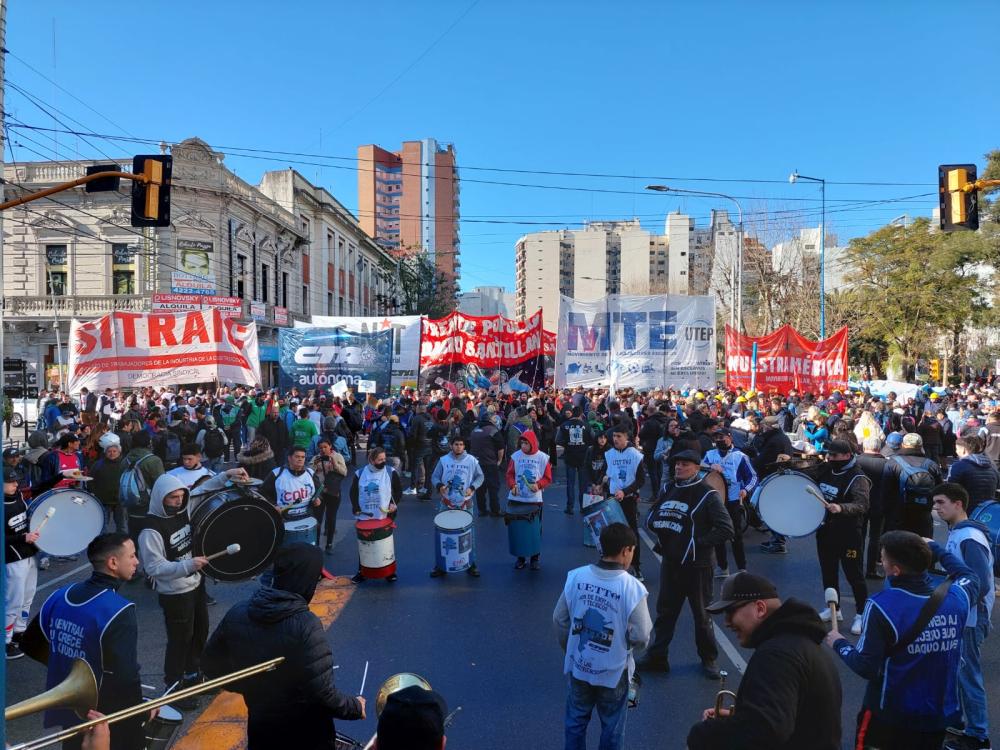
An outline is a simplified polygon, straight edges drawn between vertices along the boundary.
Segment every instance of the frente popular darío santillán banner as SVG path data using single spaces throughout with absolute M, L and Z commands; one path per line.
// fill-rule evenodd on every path
M 279 363 L 279 386 L 284 391 L 294 387 L 304 390 L 319 388 L 325 390 L 342 380 L 357 390 L 358 380 L 375 381 L 375 394 L 388 394 L 390 386 L 393 356 L 393 334 L 391 330 L 353 333 L 344 328 L 311 327 L 307 328 L 280 329 L 278 333 Z
M 420 370 L 420 389 L 442 388 L 454 394 L 466 389 L 486 389 L 498 392 L 524 392 L 543 387 L 545 378 L 542 315 L 541 309 L 524 321 L 514 321 L 498 315 L 482 317 L 466 315 L 457 311 L 440 320 L 422 319 Z
M 828 338 L 818 341 L 806 339 L 788 324 L 765 336 L 753 337 L 740 334 L 730 327 L 726 326 L 726 386 L 731 389 L 751 387 L 751 380 L 756 390 L 786 394 L 794 387 L 800 392 L 829 393 L 834 389 L 846 389 L 848 384 L 848 329 L 846 325 Z M 753 359 L 753 349 L 755 342 L 757 346 L 756 365 Z
M 366 333 L 390 330 L 393 338 L 393 356 L 391 386 L 396 387 L 416 387 L 419 367 L 421 326 L 421 317 L 416 315 L 409 316 L 364 317 L 352 316 L 314 316 L 309 323 L 295 321 L 294 328 L 318 327 L 323 328 L 341 328 L 350 333 Z
M 603 300 L 583 302 L 561 295 L 554 384 L 558 387 L 654 388 L 659 387 L 703 388 L 715 386 L 715 300 L 708 296 L 662 295 L 638 296 L 610 295 Z
M 93 392 L 108 388 L 121 389 L 218 381 L 223 384 L 259 385 L 259 357 L 256 325 L 239 322 L 215 308 L 192 312 L 113 313 L 92 321 L 72 320 L 70 333 L 69 386 L 71 393 L 86 387 Z

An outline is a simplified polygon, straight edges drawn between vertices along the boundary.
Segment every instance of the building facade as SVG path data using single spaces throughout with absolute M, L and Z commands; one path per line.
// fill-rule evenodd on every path
M 774 244 L 771 255 L 772 267 L 776 273 L 789 274 L 801 282 L 809 278 L 818 278 L 820 266 L 820 248 L 821 227 L 811 227 L 801 229 L 798 236 L 786 242 Z M 824 251 L 825 289 L 828 294 L 845 289 L 849 284 L 846 248 L 838 245 L 837 236 L 827 232 Z
M 456 288 L 460 275 L 460 187 L 454 146 L 427 139 L 403 142 L 400 151 L 389 151 L 376 145 L 363 145 L 358 148 L 358 210 L 361 228 L 390 252 L 404 254 L 426 251 L 433 260 L 437 271 Z
M 484 317 L 499 315 L 509 318 L 514 317 L 514 295 L 507 292 L 504 287 L 494 286 L 480 286 L 458 295 L 458 310 L 468 315 Z

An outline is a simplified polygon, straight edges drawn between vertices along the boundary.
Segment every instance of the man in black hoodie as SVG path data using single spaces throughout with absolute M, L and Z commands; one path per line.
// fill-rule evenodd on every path
M 274 567 L 274 587 L 258 589 L 249 600 L 235 605 L 226 615 L 207 643 L 202 664 L 207 676 L 216 677 L 277 657 L 285 659 L 275 670 L 242 680 L 228 688 L 243 695 L 248 711 L 247 750 L 271 750 L 287 745 L 292 738 L 296 747 L 320 750 L 337 748 L 333 719 L 357 720 L 365 718 L 365 699 L 342 694 L 333 684 L 333 657 L 321 620 L 308 609 L 322 572 L 323 554 L 319 548 L 303 543 L 296 543 L 279 550 Z
M 707 750 L 711 748 L 787 750 L 838 750 L 841 746 L 841 714 L 842 692 L 839 675 L 833 660 L 822 646 L 826 631 L 815 610 L 803 601 L 790 599 L 782 603 L 774 586 L 766 578 L 743 572 L 730 577 L 724 582 L 719 600 L 705 608 L 713 614 L 724 613 L 727 627 L 736 634 L 742 647 L 755 649 L 741 681 L 733 709 L 723 708 L 718 717 L 714 708 L 706 709 L 701 722 L 692 727 L 687 738 L 688 750 Z

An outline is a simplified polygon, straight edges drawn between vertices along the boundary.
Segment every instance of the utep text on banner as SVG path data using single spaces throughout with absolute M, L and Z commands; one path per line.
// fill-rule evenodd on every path
M 392 387 L 416 387 L 419 367 L 421 325 L 419 316 L 358 317 L 352 316 L 313 316 L 310 323 L 295 321 L 295 328 L 319 327 L 328 328 L 341 328 L 350 333 L 365 333 L 389 330 L 392 334 L 393 342 Z M 382 382 L 379 388 L 385 388 Z
M 604 299 L 585 303 L 561 295 L 555 371 L 556 387 L 593 387 L 604 386 L 642 388 L 668 387 L 697 388 L 712 387 L 715 383 L 715 306 L 713 297 L 673 295 L 629 296 L 611 295 Z
M 758 349 L 755 386 L 759 391 L 787 394 L 792 387 L 801 392 L 828 393 L 834 389 L 846 389 L 848 382 L 848 328 L 844 327 L 827 339 L 816 341 L 806 339 L 790 326 L 786 325 L 768 335 L 754 338 L 740 334 L 726 326 L 726 387 L 732 389 L 750 387 L 753 365 L 752 349 L 755 342 Z
M 75 393 L 85 386 L 92 392 L 107 388 L 128 389 L 150 386 L 188 384 L 213 382 L 252 385 L 260 384 L 257 332 L 255 324 L 244 324 L 214 308 L 191 312 L 114 313 L 92 321 L 73 320 L 70 333 L 69 390 Z
M 524 321 L 514 321 L 501 316 L 476 317 L 454 312 L 440 320 L 422 319 L 420 370 L 420 389 L 443 388 L 456 395 L 463 389 L 485 389 L 497 392 L 523 392 L 543 387 L 545 379 L 542 315 L 540 310 Z
M 375 393 L 388 394 L 391 379 L 393 334 L 391 330 L 363 333 L 353 333 L 343 328 L 302 328 L 282 329 L 278 331 L 279 351 L 279 385 L 283 392 L 295 387 L 305 391 L 315 388 L 326 390 L 342 380 L 356 390 L 360 381 L 375 381 Z

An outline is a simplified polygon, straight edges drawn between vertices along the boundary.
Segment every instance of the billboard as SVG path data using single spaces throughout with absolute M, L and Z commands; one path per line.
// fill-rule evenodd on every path
M 319 327 L 330 328 L 341 328 L 350 333 L 364 333 L 391 330 L 393 343 L 392 384 L 394 388 L 417 386 L 420 353 L 421 317 L 416 316 L 361 317 L 349 316 L 313 316 L 310 323 L 294 321 L 295 328 Z
M 745 336 L 726 326 L 726 388 L 750 388 L 753 379 L 755 389 L 767 392 L 776 391 L 786 395 L 791 388 L 804 392 L 829 394 L 833 389 L 846 389 L 848 384 L 848 327 L 844 327 L 825 340 L 813 341 L 805 338 L 788 324 L 763 337 Z M 757 347 L 757 360 L 753 361 L 754 343 Z
M 70 329 L 69 390 L 75 393 L 85 386 L 91 391 L 102 391 L 106 388 L 125 389 L 153 386 L 213 382 L 252 385 L 259 385 L 259 358 L 256 326 L 243 324 L 215 309 L 193 312 L 113 313 L 91 321 L 73 320 Z
M 278 331 L 279 353 L 279 386 L 284 392 L 293 387 L 305 390 L 316 388 L 327 389 L 342 380 L 357 391 L 360 381 L 375 381 L 375 393 L 388 394 L 390 385 L 392 368 L 392 332 L 388 330 L 380 332 L 351 333 L 342 328 L 307 327 L 303 328 L 283 328 Z
M 219 309 L 224 317 L 242 317 L 242 298 L 210 295 L 180 294 L 154 293 L 152 297 L 152 311 L 167 311 L 184 312 L 215 308 Z
M 701 388 L 715 386 L 715 309 L 713 297 L 704 296 L 666 295 L 638 296 L 611 295 L 601 301 L 583 302 L 561 295 L 554 384 L 559 388 L 579 386 L 646 389 L 660 387 Z
M 524 392 L 543 387 L 545 379 L 542 315 L 540 310 L 524 321 L 514 321 L 501 316 L 477 317 L 455 312 L 440 320 L 422 319 L 420 366 L 420 389 L 442 388 L 456 394 L 463 390 L 487 389 L 497 392 Z

